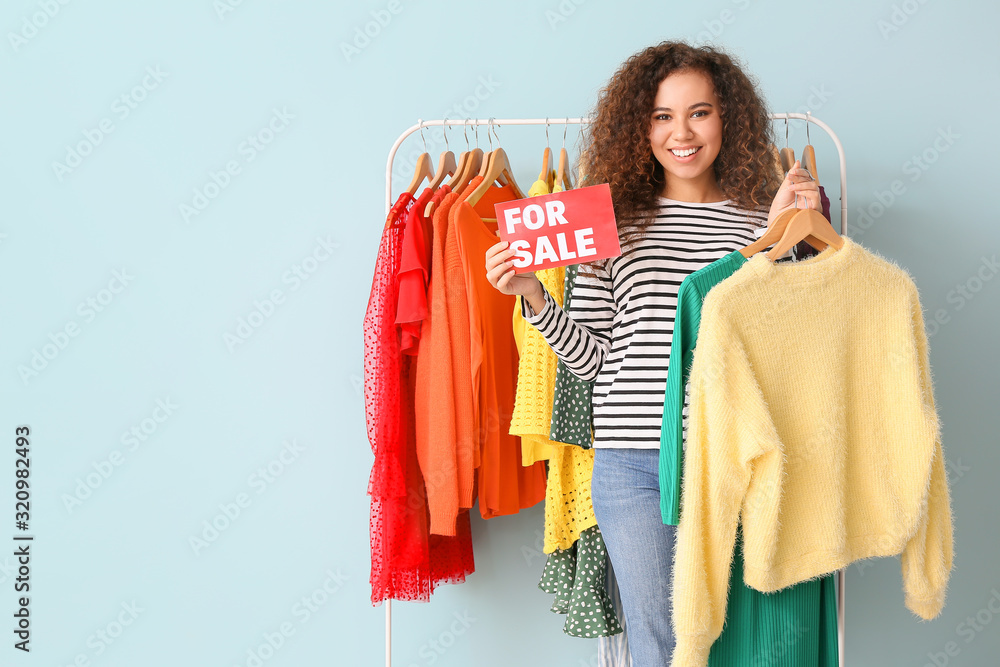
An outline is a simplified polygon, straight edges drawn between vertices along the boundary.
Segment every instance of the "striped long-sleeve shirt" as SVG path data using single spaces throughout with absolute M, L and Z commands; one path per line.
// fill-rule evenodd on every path
M 767 211 L 754 212 L 732 206 L 730 202 L 689 203 L 659 198 L 660 209 L 644 237 L 629 252 L 611 260 L 596 276 L 579 275 L 574 288 L 570 310 L 564 312 L 544 289 L 545 307 L 537 314 L 522 298 L 522 313 L 526 321 L 535 326 L 569 370 L 585 381 L 594 380 L 593 411 L 594 447 L 659 448 L 665 390 L 678 289 L 685 276 L 752 242 L 765 230 Z

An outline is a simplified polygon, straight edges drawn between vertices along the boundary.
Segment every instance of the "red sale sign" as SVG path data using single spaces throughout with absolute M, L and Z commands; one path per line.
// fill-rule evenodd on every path
M 525 273 L 547 268 L 594 261 L 619 256 L 621 252 L 609 185 L 602 184 L 495 204 L 500 239 L 510 243 L 510 247 L 516 253 L 512 260 L 516 273 Z

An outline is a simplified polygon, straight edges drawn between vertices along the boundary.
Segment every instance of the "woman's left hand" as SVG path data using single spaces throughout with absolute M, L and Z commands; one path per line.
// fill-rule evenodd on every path
M 810 208 L 821 210 L 820 196 L 817 182 L 811 178 L 807 170 L 801 167 L 801 162 L 797 159 L 786 175 L 776 194 L 771 206 L 768 217 L 768 227 L 780 213 L 789 208 L 796 207 L 796 196 L 798 196 L 798 208 Z

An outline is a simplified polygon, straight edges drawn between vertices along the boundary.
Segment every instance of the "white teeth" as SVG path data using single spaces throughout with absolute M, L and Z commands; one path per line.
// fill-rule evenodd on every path
M 700 148 L 690 148 L 692 149 L 682 150 L 671 149 L 671 151 L 675 156 L 680 157 L 686 157 L 691 155 L 695 153 Z

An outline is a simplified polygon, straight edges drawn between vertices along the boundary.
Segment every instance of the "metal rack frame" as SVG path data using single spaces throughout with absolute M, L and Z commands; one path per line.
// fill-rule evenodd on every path
M 590 118 L 556 118 L 474 119 L 458 120 L 442 119 L 425 121 L 421 120 L 401 133 L 390 149 L 386 167 L 385 215 L 391 210 L 392 169 L 395 157 L 404 140 L 412 134 L 428 127 L 441 126 L 470 126 L 491 125 L 502 126 L 525 125 L 584 125 L 590 122 Z M 846 160 L 842 144 L 837 136 L 828 125 L 811 114 L 790 112 L 769 114 L 772 120 L 802 120 L 816 125 L 827 133 L 837 148 L 840 165 L 840 210 L 839 231 L 842 236 L 848 235 L 847 217 L 846 178 Z M 837 572 L 837 596 L 838 658 L 840 667 L 845 667 L 845 643 L 846 568 Z M 391 599 L 385 599 L 386 627 L 386 667 L 391 667 L 392 662 L 391 655 Z

